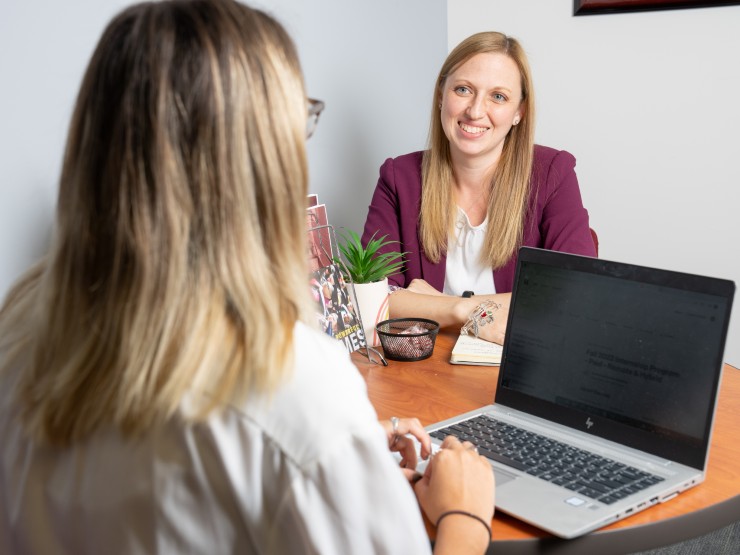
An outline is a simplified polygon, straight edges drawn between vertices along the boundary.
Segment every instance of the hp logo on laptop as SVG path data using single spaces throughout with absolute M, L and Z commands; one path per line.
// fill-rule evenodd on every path
M 593 426 L 594 422 L 588 417 L 586 421 L 586 426 L 589 431 L 592 426 Z

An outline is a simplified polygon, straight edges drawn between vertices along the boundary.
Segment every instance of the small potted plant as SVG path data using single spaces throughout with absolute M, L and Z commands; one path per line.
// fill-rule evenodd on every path
M 344 259 L 338 261 L 355 284 L 365 284 L 383 281 L 389 276 L 399 271 L 403 265 L 403 258 L 406 253 L 394 252 L 379 253 L 380 249 L 397 241 L 386 240 L 386 236 L 376 239 L 374 234 L 368 242 L 367 246 L 363 246 L 359 235 L 350 229 L 342 234 L 338 247 Z
M 346 278 L 354 284 L 355 297 L 363 324 L 365 337 L 369 346 L 375 346 L 380 343 L 374 326 L 380 321 L 388 319 L 389 312 L 388 293 L 388 276 L 398 272 L 403 266 L 405 253 L 395 251 L 389 252 L 379 252 L 383 247 L 398 242 L 386 240 L 387 235 L 376 239 L 377 233 L 372 236 L 365 247 L 362 244 L 360 236 L 352 230 L 346 230 L 341 236 L 338 247 L 342 257 L 336 261 L 346 274 Z

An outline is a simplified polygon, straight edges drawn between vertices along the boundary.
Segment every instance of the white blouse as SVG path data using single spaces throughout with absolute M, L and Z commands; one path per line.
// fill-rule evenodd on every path
M 470 290 L 477 294 L 491 294 L 495 293 L 492 268 L 481 263 L 480 256 L 483 246 L 488 223 L 487 217 L 479 226 L 472 226 L 466 213 L 458 205 L 454 233 L 449 239 L 447 253 L 445 279 L 443 293 L 459 297 L 465 290 Z
M 199 425 L 187 425 L 176 419 L 134 441 L 123 440 L 115 430 L 102 430 L 84 442 L 63 450 L 38 446 L 28 441 L 22 432 L 17 411 L 11 402 L 12 379 L 5 374 L 0 383 L 0 553 L 37 554 L 214 554 L 218 553 L 299 554 L 323 554 L 430 553 L 430 545 L 414 493 L 388 450 L 386 436 L 367 397 L 365 383 L 341 343 L 300 324 L 295 327 L 296 367 L 286 383 L 270 398 L 255 396 L 240 406 L 231 406 Z

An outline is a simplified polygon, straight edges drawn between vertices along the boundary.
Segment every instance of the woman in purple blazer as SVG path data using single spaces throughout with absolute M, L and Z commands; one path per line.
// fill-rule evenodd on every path
M 576 160 L 570 153 L 534 144 L 534 98 L 531 75 L 525 53 L 517 40 L 495 32 L 481 32 L 466 39 L 449 54 L 436 81 L 428 150 L 385 160 L 364 227 L 363 242 L 375 234 L 399 242 L 386 249 L 407 252 L 403 271 L 391 277 L 391 285 L 400 288 L 391 296 L 391 317 L 417 316 L 434 319 L 443 326 L 464 325 L 481 338 L 502 343 L 519 246 L 525 245 L 591 256 L 596 254 L 574 169 Z

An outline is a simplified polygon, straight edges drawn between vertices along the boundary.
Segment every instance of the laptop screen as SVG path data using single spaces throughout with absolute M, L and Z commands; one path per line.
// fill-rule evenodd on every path
M 520 253 L 496 398 L 496 402 L 672 460 L 697 468 L 704 468 L 734 288 L 733 282 L 523 247 Z

